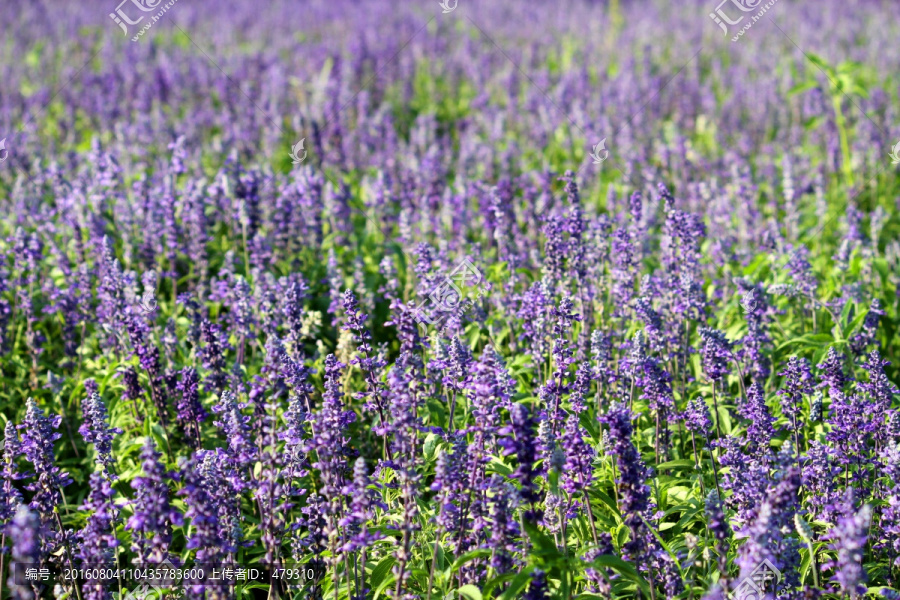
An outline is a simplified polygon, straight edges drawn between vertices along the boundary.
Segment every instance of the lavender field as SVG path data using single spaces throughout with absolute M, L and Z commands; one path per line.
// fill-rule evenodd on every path
M 890 0 L 557 0 L 268 0 L 19 0 L 0 3 L 0 420 L 4 429 L 0 475 L 0 598 L 94 600 L 285 598 L 341 600 L 738 599 L 900 599 L 900 5 Z

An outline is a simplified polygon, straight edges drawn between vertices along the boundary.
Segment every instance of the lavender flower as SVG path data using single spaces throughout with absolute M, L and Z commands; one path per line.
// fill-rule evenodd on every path
M 198 352 L 204 368 L 210 372 L 206 377 L 208 388 L 221 393 L 224 387 L 227 378 L 224 372 L 225 368 L 225 352 L 229 347 L 219 326 L 205 319 L 200 322 L 200 338 L 203 343 Z
M 863 355 L 871 345 L 876 345 L 876 341 L 875 337 L 880 319 L 885 313 L 878 298 L 873 298 L 863 322 L 861 331 L 854 336 L 850 342 L 850 348 L 854 355 L 859 356 Z
M 195 558 L 198 563 L 212 564 L 221 558 L 225 542 L 221 534 L 219 518 L 219 509 L 215 497 L 209 489 L 209 483 L 220 486 L 222 482 L 207 482 L 200 468 L 201 457 L 196 454 L 188 460 L 183 461 L 180 467 L 180 478 L 185 486 L 177 493 L 183 497 L 187 509 L 184 516 L 191 523 L 191 534 L 187 540 L 186 549 L 196 551 Z M 202 586 L 194 586 L 192 592 L 203 592 Z
M 140 384 L 138 373 L 133 367 L 129 366 L 121 371 L 122 381 L 124 388 L 123 397 L 131 403 L 133 412 L 137 421 L 142 423 L 143 419 L 142 409 L 141 409 L 144 392 Z
M 757 516 L 746 532 L 749 539 L 741 548 L 736 562 L 740 568 L 739 581 L 744 579 L 766 559 L 782 572 L 784 579 L 783 585 L 790 590 L 799 583 L 797 568 L 800 562 L 799 541 L 794 538 L 786 538 L 785 533 L 793 530 L 793 520 L 797 510 L 797 494 L 801 481 L 800 470 L 795 467 L 788 467 L 780 481 L 766 491 L 767 496 L 760 508 Z
M 117 479 L 114 469 L 116 462 L 112 455 L 113 434 L 122 434 L 122 429 L 114 428 L 109 426 L 107 409 L 99 394 L 93 393 L 83 402 L 84 421 L 79 430 L 86 443 L 94 444 L 97 462 L 102 467 L 104 475 L 110 479 Z
M 540 512 L 535 508 L 540 499 L 537 484 L 535 480 L 537 473 L 535 466 L 537 455 L 537 446 L 535 436 L 535 422 L 528 409 L 525 405 L 517 403 L 510 408 L 510 423 L 499 431 L 503 437 L 498 441 L 506 456 L 516 455 L 517 466 L 512 476 L 520 483 L 519 493 L 522 503 L 530 507 L 524 511 L 524 517 L 526 521 L 533 522 L 540 518 Z
M 490 564 L 498 576 L 510 571 L 514 565 L 513 556 L 516 550 L 515 540 L 520 534 L 518 525 L 513 517 L 514 513 L 514 506 L 515 490 L 510 485 L 494 481 L 491 486 L 494 492 L 491 501 L 490 516 L 491 526 L 488 544 L 492 552 Z
M 240 510 L 241 493 L 248 487 L 240 467 L 229 453 L 220 448 L 213 450 L 201 450 L 196 453 L 199 460 L 198 470 L 210 496 L 212 504 L 217 510 L 218 537 L 221 541 L 219 549 L 232 559 L 239 548 L 244 545 L 243 539 L 242 516 Z
M 455 551 L 459 552 L 467 541 L 464 536 L 463 507 L 469 497 L 465 487 L 467 478 L 464 470 L 466 461 L 466 446 L 462 435 L 458 435 L 454 441 L 451 452 L 442 452 L 438 457 L 435 467 L 435 475 L 431 489 L 437 492 L 438 511 L 436 522 L 443 532 L 457 532 L 454 542 Z
M 60 489 L 71 482 L 67 473 L 62 471 L 55 465 L 54 452 L 54 442 L 62 436 L 54 430 L 61 424 L 61 416 L 46 417 L 33 399 L 28 399 L 25 420 L 19 427 L 21 434 L 21 451 L 34 468 L 35 481 L 25 487 L 34 494 L 29 506 L 41 514 L 43 523 L 49 521 L 55 509 L 61 502 Z
M 172 476 L 165 471 L 152 439 L 148 437 L 145 442 L 141 454 L 143 475 L 134 478 L 130 486 L 136 491 L 133 503 L 133 513 L 126 523 L 126 528 L 132 531 L 133 542 L 131 549 L 136 555 L 136 562 L 140 564 L 159 564 L 170 559 L 168 552 L 172 534 L 171 527 L 183 525 L 182 515 L 170 505 L 169 490 L 166 479 Z
M 181 371 L 181 378 L 175 389 L 180 392 L 180 396 L 176 403 L 177 418 L 184 430 L 189 444 L 195 448 L 200 448 L 201 438 L 200 424 L 209 416 L 200 401 L 199 394 L 199 377 L 197 371 L 192 367 L 187 367 Z
M 834 528 L 827 536 L 831 541 L 831 546 L 836 554 L 836 559 L 828 566 L 836 569 L 832 580 L 840 586 L 842 592 L 853 598 L 865 593 L 866 572 L 862 565 L 864 551 L 867 543 L 868 531 L 872 516 L 872 508 L 868 503 L 857 511 L 853 507 L 852 493 L 848 493 L 842 512 Z
M 719 381 L 729 373 L 728 363 L 731 358 L 732 343 L 727 340 L 723 332 L 705 327 L 700 327 L 699 332 L 703 345 L 701 352 L 703 369 L 709 379 L 714 382 Z
M 834 347 L 829 347 L 826 356 L 821 363 L 816 367 L 822 371 L 820 378 L 821 382 L 818 387 L 827 387 L 831 398 L 835 399 L 843 394 L 843 390 L 846 383 L 847 379 L 843 371 L 843 356 L 834 349 Z
M 714 489 L 707 496 L 705 503 L 706 513 L 708 516 L 708 526 L 713 539 L 715 540 L 715 546 L 719 559 L 719 568 L 723 576 L 727 573 L 726 566 L 726 562 L 729 545 L 728 541 L 732 534 L 732 530 L 725 515 L 722 503 Z
M 0 475 L 3 481 L 2 490 L 2 498 L 0 498 L 0 527 L 7 523 L 15 514 L 19 505 L 23 502 L 22 494 L 16 487 L 14 482 L 22 477 L 17 470 L 15 462 L 21 451 L 18 435 L 13 422 L 7 421 L 5 429 L 5 434 L 2 469 Z
M 340 560 L 339 547 L 345 545 L 340 542 L 337 524 L 343 509 L 344 497 L 347 475 L 348 444 L 347 429 L 355 417 L 354 413 L 344 409 L 342 387 L 340 381 L 343 365 L 331 354 L 325 358 L 325 393 L 320 411 L 316 413 L 313 428 L 314 434 L 307 447 L 307 451 L 315 452 L 316 459 L 313 465 L 319 472 L 321 480 L 319 492 L 322 498 L 327 525 L 325 536 L 329 541 L 329 546 L 332 553 L 331 561 L 335 564 Z
M 377 540 L 377 535 L 369 531 L 367 523 L 373 518 L 375 507 L 382 507 L 375 493 L 369 488 L 372 483 L 366 469 L 365 459 L 358 457 L 354 465 L 352 482 L 348 485 L 347 494 L 350 498 L 347 514 L 339 523 L 342 527 L 346 527 L 348 532 L 348 539 L 341 551 L 351 552 L 367 548 Z
M 249 418 L 241 413 L 245 405 L 238 402 L 233 391 L 227 390 L 222 393 L 219 403 L 213 407 L 213 411 L 218 415 L 218 419 L 213 423 L 224 432 L 228 447 L 237 464 L 243 467 L 251 464 L 255 455 L 255 450 L 252 443 L 248 426 Z
M 580 424 L 577 414 L 572 414 L 567 418 L 565 433 L 563 440 L 563 448 L 565 452 L 565 462 L 562 488 L 570 494 L 574 494 L 586 491 L 592 480 L 592 461 L 594 457 L 593 449 L 584 440 L 586 433 Z
M 702 397 L 696 397 L 688 401 L 686 408 L 682 416 L 685 424 L 685 428 L 690 432 L 698 436 L 701 440 L 705 440 L 709 433 L 712 422 L 709 417 L 709 410 L 705 402 Z
M 633 430 L 631 412 L 624 403 L 613 403 L 606 415 L 600 421 L 608 426 L 610 439 L 613 445 L 612 450 L 616 457 L 619 476 L 617 482 L 620 507 L 625 522 L 633 532 L 631 538 L 623 548 L 623 555 L 632 560 L 640 560 L 646 548 L 642 533 L 645 527 L 643 518 L 650 506 L 650 488 L 646 484 L 649 472 L 631 438 Z
M 523 600 L 545 600 L 548 598 L 546 578 L 545 572 L 539 569 L 534 569 L 530 575 L 530 581 L 528 589 L 524 596 L 522 596 Z
M 799 430 L 802 425 L 801 412 L 803 406 L 802 397 L 813 393 L 813 378 L 808 360 L 795 357 L 790 357 L 784 371 L 778 374 L 784 378 L 783 387 L 780 391 L 782 412 L 791 422 L 795 437 L 799 437 Z M 795 441 L 799 446 L 799 441 Z
M 291 358 L 287 353 L 282 353 L 281 358 L 282 374 L 289 389 L 288 408 L 284 413 L 285 429 L 280 436 L 285 442 L 285 452 L 287 459 L 288 478 L 301 477 L 305 474 L 301 465 L 305 462 L 302 456 L 304 441 L 306 437 L 306 423 L 309 419 L 310 397 L 313 391 L 313 386 L 308 382 L 309 369 Z
M 752 362 L 753 372 L 757 378 L 763 379 L 767 378 L 770 372 L 770 361 L 764 350 L 770 343 L 767 327 L 770 319 L 769 310 L 766 304 L 766 295 L 761 285 L 753 283 L 746 279 L 741 278 L 734 280 L 742 294 L 741 305 L 744 311 L 747 322 L 748 331 L 742 342 L 743 352 Z
M 378 373 L 384 366 L 379 358 L 374 356 L 370 345 L 371 335 L 365 326 L 366 314 L 361 312 L 355 296 L 351 290 L 345 290 L 343 297 L 343 305 L 347 320 L 346 328 L 353 333 L 359 355 L 353 357 L 352 364 L 359 366 L 366 379 L 367 391 L 358 393 L 358 397 L 366 400 L 365 406 L 366 410 L 375 410 L 379 413 L 380 422 L 379 426 L 373 429 L 377 434 L 384 435 L 386 422 L 385 408 L 382 393 L 382 385 L 378 378 Z
M 111 487 L 109 479 L 103 477 L 98 473 L 92 473 L 90 483 L 90 493 L 83 509 L 92 511 L 85 526 L 79 534 L 80 542 L 76 555 L 82 568 L 111 569 L 115 567 L 114 553 L 119 543 L 114 534 L 118 513 L 113 501 L 114 491 Z M 112 589 L 103 580 L 96 580 L 92 582 L 86 582 L 82 587 L 85 600 L 108 600 L 112 598 Z
M 892 404 L 893 396 L 900 394 L 900 389 L 889 380 L 885 372 L 885 367 L 890 366 L 890 362 L 882 359 L 878 350 L 872 350 L 860 365 L 867 373 L 868 381 L 859 384 L 859 388 L 866 392 L 871 399 L 873 412 L 880 415 L 889 410 Z
M 23 568 L 40 564 L 42 556 L 41 547 L 41 522 L 37 514 L 28 509 L 23 505 L 19 505 L 14 517 L 4 531 L 10 542 L 11 563 L 9 569 L 10 576 L 7 581 L 12 598 L 19 600 L 31 600 L 39 596 L 33 586 L 20 584 Z M 19 578 L 13 575 L 17 572 L 21 574 Z

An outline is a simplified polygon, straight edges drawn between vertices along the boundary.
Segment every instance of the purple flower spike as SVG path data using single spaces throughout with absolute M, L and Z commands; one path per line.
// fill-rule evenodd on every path
M 541 499 L 536 480 L 537 472 L 535 465 L 537 458 L 537 441 L 535 433 L 535 422 L 528 409 L 524 404 L 516 403 L 510 408 L 510 424 L 499 431 L 503 437 L 498 441 L 507 456 L 516 456 L 517 462 L 517 467 L 512 476 L 520 483 L 520 497 L 523 503 L 529 506 L 524 514 L 526 521 L 535 522 L 540 516 L 536 506 Z
M 24 573 L 25 566 L 31 566 L 39 564 L 41 560 L 41 522 L 37 514 L 21 504 L 5 532 L 11 548 L 12 559 L 9 570 L 10 576 L 7 581 L 12 597 L 17 600 L 31 600 L 36 597 L 35 591 L 32 586 L 22 584 L 20 579 L 12 575 L 17 572 Z
M 619 492 L 620 506 L 625 522 L 632 529 L 632 536 L 623 548 L 623 556 L 627 556 L 630 560 L 637 560 L 642 556 L 646 546 L 643 533 L 645 528 L 643 518 L 650 506 L 650 487 L 645 483 L 650 474 L 631 438 L 633 431 L 632 414 L 627 405 L 623 403 L 614 403 L 600 421 L 608 426 L 612 450 L 616 457 L 619 476 L 617 483 Z
M 733 344 L 727 340 L 723 332 L 702 326 L 699 331 L 703 345 L 701 352 L 703 369 L 710 381 L 719 381 L 729 373 L 728 363 L 731 359 L 732 355 L 731 351 Z
M 773 428 L 774 418 L 771 414 L 765 400 L 763 387 L 758 382 L 754 381 L 747 390 L 746 402 L 738 408 L 741 416 L 749 421 L 747 428 L 747 440 L 752 445 L 750 449 L 762 460 L 769 452 L 771 439 L 776 432 Z
M 116 462 L 112 455 L 113 434 L 122 434 L 122 429 L 114 428 L 109 426 L 106 406 L 98 393 L 93 393 L 83 402 L 84 420 L 78 431 L 87 443 L 92 443 L 95 447 L 97 463 L 101 465 L 105 476 L 110 479 L 117 479 L 114 470 Z
M 547 587 L 546 576 L 545 572 L 539 569 L 534 569 L 530 575 L 531 578 L 528 590 L 522 598 L 525 600 L 547 600 L 549 597 Z
M 814 379 L 811 372 L 808 360 L 795 357 L 790 357 L 784 371 L 780 372 L 779 376 L 785 377 L 783 387 L 779 393 L 781 397 L 782 413 L 791 421 L 795 434 L 803 426 L 800 418 L 803 405 L 802 396 L 812 394 L 814 389 L 813 385 Z
M 565 432 L 562 443 L 565 454 L 564 474 L 562 487 L 570 494 L 580 493 L 587 489 L 592 479 L 592 461 L 595 453 L 585 440 L 586 432 L 579 422 L 577 414 L 572 414 L 567 419 Z
M 68 474 L 56 467 L 54 456 L 54 443 L 62 436 L 56 430 L 61 422 L 61 416 L 45 417 L 42 411 L 32 399 L 28 399 L 26 414 L 23 424 L 19 426 L 21 433 L 21 450 L 34 469 L 35 481 L 28 485 L 27 489 L 34 493 L 29 507 L 41 513 L 44 524 L 50 520 L 55 508 L 61 501 L 61 488 L 71 483 Z
M 843 392 L 847 379 L 843 369 L 843 361 L 844 357 L 833 348 L 835 347 L 829 347 L 826 356 L 821 363 L 816 367 L 822 371 L 820 378 L 821 382 L 818 387 L 827 387 L 829 392 L 829 396 L 834 400 L 843 395 Z
M 709 410 L 703 398 L 698 396 L 688 401 L 686 408 L 682 416 L 687 430 L 697 435 L 701 440 L 705 440 L 709 433 L 712 422 L 709 417 Z
M 131 548 L 136 554 L 136 562 L 140 564 L 158 564 L 171 559 L 168 554 L 172 525 L 178 526 L 183 523 L 181 514 L 170 506 L 168 480 L 173 474 L 166 472 L 160 461 L 161 454 L 157 452 L 152 439 L 147 437 L 141 453 L 143 475 L 134 478 L 130 486 L 136 491 L 133 503 L 133 513 L 126 523 L 126 528 L 132 531 L 133 544 Z
M 859 595 L 865 593 L 866 571 L 863 567 L 862 562 L 868 536 L 868 531 L 872 517 L 872 508 L 868 503 L 857 511 L 854 509 L 852 492 L 848 492 L 843 509 L 843 514 L 838 519 L 835 528 L 829 532 L 828 537 L 832 542 L 832 548 L 836 553 L 836 559 L 828 566 L 835 569 L 835 574 L 832 579 L 839 585 L 843 593 L 855 598 Z
M 251 464 L 255 454 L 255 448 L 251 440 L 248 422 L 250 418 L 242 414 L 243 404 L 239 403 L 232 391 L 227 390 L 222 393 L 219 403 L 213 409 L 218 416 L 218 420 L 213 423 L 224 432 L 230 452 L 238 465 L 245 466 Z
M 187 367 L 181 373 L 181 379 L 176 386 L 176 390 L 180 392 L 180 398 L 176 401 L 177 419 L 184 429 L 187 438 L 192 447 L 199 448 L 201 443 L 201 437 L 200 424 L 208 417 L 208 413 L 200 401 L 199 392 L 199 377 L 197 371 L 192 367 Z
M 83 509 L 92 511 L 83 530 L 79 534 L 80 542 L 76 555 L 83 569 L 111 569 L 115 567 L 114 549 L 119 545 L 114 533 L 118 512 L 113 502 L 114 493 L 109 480 L 97 473 L 92 473 L 90 483 L 90 493 Z M 112 587 L 102 582 L 96 581 L 83 584 L 83 599 L 88 600 L 108 600 L 112 598 Z
M 0 476 L 3 481 L 0 500 L 0 527 L 8 522 L 15 514 L 19 505 L 23 500 L 21 493 L 13 483 L 23 476 L 17 472 L 15 461 L 21 451 L 19 439 L 15 426 L 12 421 L 8 421 L 5 428 L 5 434 L 2 469 L 0 467 Z

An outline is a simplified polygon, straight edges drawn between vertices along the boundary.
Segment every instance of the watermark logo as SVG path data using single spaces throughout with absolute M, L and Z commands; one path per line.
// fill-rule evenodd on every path
M 779 0 L 770 0 L 760 7 L 761 0 L 722 0 L 713 12 L 709 13 L 709 17 L 720 27 L 726 36 L 730 34 L 729 27 L 739 25 L 748 16 L 750 20 L 745 23 L 741 29 L 731 38 L 732 42 L 736 42 L 748 30 L 763 17 L 763 15 Z M 740 12 L 747 13 L 757 11 L 755 15 L 740 15 L 737 19 L 733 19 L 724 11 L 723 6 L 731 2 Z
M 752 12 L 762 0 L 722 0 L 713 12 L 709 13 L 710 18 L 722 29 L 726 36 L 729 34 L 728 25 L 738 25 L 744 18 L 743 14 L 735 20 L 733 20 L 723 11 L 722 6 L 730 2 L 743 12 Z
M 439 4 L 443 10 L 442 11 L 444 15 L 450 13 L 456 9 L 458 5 L 458 0 L 442 0 Z
M 6 138 L 3 138 L 0 142 L 0 163 L 5 162 L 9 156 L 9 152 L 6 148 Z
M 446 314 L 457 311 L 467 303 L 471 303 L 470 299 L 465 298 L 462 286 L 479 288 L 478 297 L 485 293 L 480 287 L 484 280 L 483 274 L 473 263 L 466 258 L 433 289 L 421 303 L 416 307 L 415 314 L 416 321 L 420 327 L 424 329 L 442 319 Z M 429 302 L 433 305 L 428 310 L 425 305 Z
M 119 600 L 162 600 L 165 598 L 180 598 L 184 596 L 186 589 L 185 587 L 179 587 L 173 592 L 167 592 L 165 588 L 155 585 L 144 583 L 134 589 L 124 592 Z
M 134 590 L 124 591 L 119 600 L 162 600 L 166 598 L 178 599 L 184 596 L 187 586 L 183 585 L 184 581 L 179 581 L 171 578 L 184 571 L 177 569 L 168 559 L 164 562 L 147 569 L 147 573 L 153 573 L 152 577 L 144 580 Z
M 609 156 L 609 151 L 606 149 L 605 144 L 607 138 L 604 138 L 592 148 L 592 152 L 590 154 L 595 165 L 596 164 L 600 164 L 607 160 Z
M 307 156 L 307 152 L 304 148 L 305 138 L 301 138 L 292 148 L 290 155 L 292 159 L 292 164 L 299 164 L 303 162 Z M 299 155 L 302 150 L 302 156 Z
M 745 578 L 741 581 L 729 596 L 733 600 L 763 600 L 768 593 L 774 592 L 783 579 L 782 573 L 771 561 L 765 559 Z
M 891 159 L 893 165 L 900 165 L 900 140 L 896 145 L 894 145 L 890 154 Z M 0 148 L 2 148 L 2 141 L 0 141 Z M 0 161 L 2 161 L 2 158 L 0 158 Z
M 155 298 L 153 290 L 146 290 L 144 293 L 139 303 L 140 309 L 147 315 L 155 313 L 158 308 L 158 304 Z
M 123 31 L 123 35 L 128 36 L 128 25 L 136 25 L 145 19 L 143 15 L 133 21 L 122 9 L 123 5 L 129 2 L 133 3 L 141 12 L 150 12 L 156 9 L 156 8 L 162 0 L 123 0 L 109 16 Z
M 109 14 L 110 18 L 121 28 L 125 36 L 129 35 L 129 25 L 137 25 L 143 21 L 145 17 L 150 18 L 137 33 L 131 39 L 132 42 L 138 41 L 154 24 L 160 20 L 163 16 L 178 0 L 171 0 L 161 5 L 162 0 L 123 0 L 116 8 L 115 12 Z M 147 13 L 155 12 L 155 14 L 149 15 L 142 15 L 133 20 L 125 13 L 122 6 L 129 2 L 131 2 L 136 8 L 142 12 Z

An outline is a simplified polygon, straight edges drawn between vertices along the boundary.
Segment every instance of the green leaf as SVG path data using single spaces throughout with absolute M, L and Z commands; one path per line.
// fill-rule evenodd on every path
M 591 489 L 589 491 L 589 495 L 598 499 L 616 516 L 617 522 L 622 519 L 615 501 L 607 494 L 601 490 Z
M 698 513 L 700 512 L 700 508 L 696 508 L 686 512 L 681 518 L 676 525 L 675 530 L 673 534 L 677 535 L 682 529 L 685 525 L 695 518 Z
M 498 473 L 505 476 L 509 476 L 513 473 L 513 469 L 504 463 L 503 464 L 502 460 L 496 457 L 492 457 L 492 459 L 488 466 L 488 472 Z
M 724 434 L 731 434 L 732 430 L 732 425 L 730 412 L 726 406 L 719 402 L 717 414 L 717 421 Z
M 656 529 L 643 517 L 641 517 L 648 529 L 652 533 L 659 543 L 670 556 L 674 565 L 678 570 L 683 580 L 684 574 L 681 568 L 678 557 L 669 547 L 665 540 L 661 537 Z
M 834 73 L 833 69 L 824 59 L 813 53 L 805 53 L 810 62 L 812 63 L 830 75 Z
M 395 580 L 395 576 L 391 575 L 390 577 L 383 582 L 381 584 L 376 590 L 374 597 L 374 600 L 377 600 L 387 588 L 393 584 Z
M 829 345 L 835 341 L 831 333 L 819 333 L 817 334 L 808 334 L 785 341 L 777 347 L 779 351 L 791 345 L 798 345 L 802 348 L 811 348 L 825 345 Z
M 792 97 L 797 95 L 820 87 L 818 83 L 813 80 L 812 80 L 799 84 L 790 89 L 787 93 L 787 97 Z
M 377 589 L 384 579 L 385 577 L 392 567 L 395 561 L 394 556 L 386 556 L 376 566 L 369 577 L 369 584 L 373 589 Z
M 800 576 L 801 583 L 803 582 L 808 574 L 811 563 L 811 554 L 808 548 L 804 548 L 800 550 L 801 557 Z
M 660 464 L 655 468 L 660 472 L 665 470 L 686 469 L 692 470 L 695 466 L 693 459 L 679 459 L 677 460 L 670 461 Z
M 149 426 L 149 433 L 153 437 L 158 449 L 165 449 L 168 447 L 165 430 L 157 423 L 151 423 Z M 165 452 L 163 452 L 164 456 Z
M 505 573 L 505 574 L 495 577 L 487 581 L 483 587 L 483 595 L 490 598 L 493 589 L 508 581 L 513 579 L 519 574 L 515 573 Z
M 826 117 L 821 115 L 817 115 L 808 119 L 804 121 L 803 125 L 806 130 L 810 131 L 814 130 L 818 128 L 827 121 Z
M 445 559 L 445 554 L 442 545 L 438 543 L 434 548 L 434 558 L 436 569 L 441 571 L 444 569 Z
M 864 320 L 868 313 L 868 309 L 859 312 L 853 320 L 849 326 L 844 328 L 844 333 L 847 338 L 850 339 L 852 333 L 856 333 L 860 328 Z
M 470 600 L 482 600 L 482 594 L 480 590 L 475 586 L 471 584 L 467 584 L 457 589 L 459 595 L 469 599 Z
M 524 527 L 533 546 L 533 554 L 544 557 L 549 561 L 553 561 L 561 556 L 558 548 L 554 540 L 549 536 L 541 531 L 534 524 L 526 522 Z
M 451 572 L 455 572 L 463 565 L 478 558 L 490 556 L 492 550 L 486 549 L 478 549 L 465 553 L 456 559 L 450 568 Z
M 616 544 L 618 548 L 622 548 L 625 543 L 628 539 L 630 531 L 628 527 L 622 522 L 618 527 L 616 534 Z
M 616 571 L 625 577 L 635 582 L 643 592 L 645 597 L 650 597 L 650 590 L 649 585 L 646 581 L 636 570 L 634 566 L 626 562 L 620 558 L 612 555 L 602 555 L 595 558 L 590 564 L 596 567 L 607 567 Z
M 434 433 L 430 433 L 426 438 L 423 444 L 423 449 L 426 460 L 431 460 L 434 456 L 437 445 L 439 441 L 438 436 Z
M 844 304 L 840 317 L 841 324 L 843 329 L 845 330 L 849 324 L 852 317 L 851 313 L 856 308 L 853 302 L 848 302 Z
M 520 597 L 519 592 L 524 589 L 530 580 L 530 572 L 521 572 L 513 578 L 505 592 L 499 597 L 499 600 L 516 600 Z

